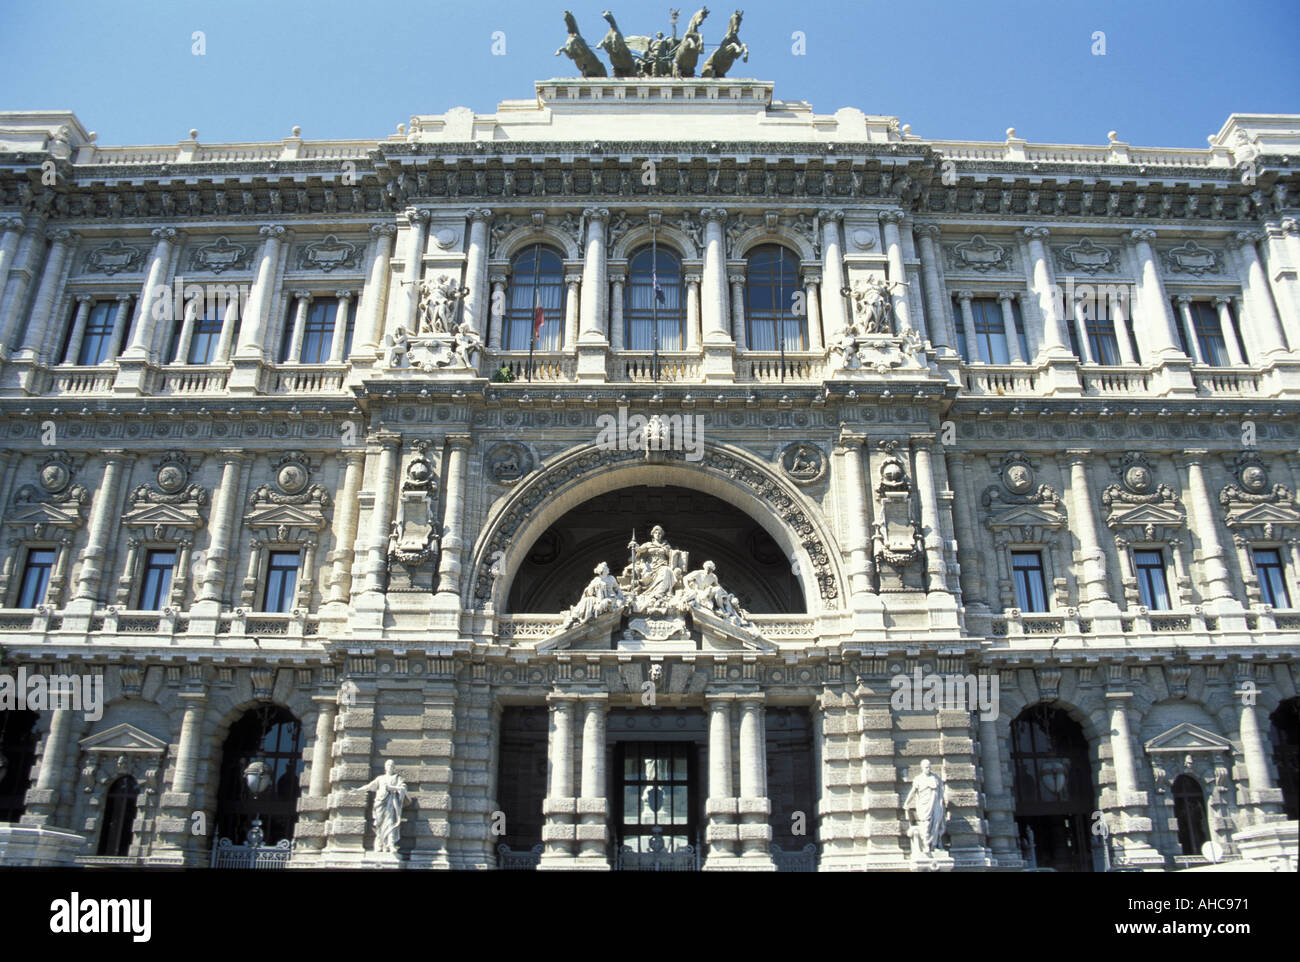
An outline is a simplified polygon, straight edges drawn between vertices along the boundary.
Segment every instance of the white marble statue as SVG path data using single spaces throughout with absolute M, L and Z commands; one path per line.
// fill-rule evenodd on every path
M 927 759 L 921 761 L 921 771 L 914 779 L 910 790 L 903 804 L 904 809 L 915 819 L 915 834 L 909 832 L 914 841 L 913 853 L 930 857 L 936 849 L 942 850 L 942 837 L 946 828 L 946 802 L 943 781 L 931 772 L 931 762 Z
M 390 759 L 385 762 L 384 773 L 362 787 L 362 791 L 373 791 L 375 795 L 372 811 L 372 820 L 375 831 L 374 852 L 379 853 L 392 853 L 397 851 L 402 821 L 402 810 L 410 798 L 405 780 L 394 772 L 394 762 Z
M 451 333 L 454 328 L 457 303 L 470 292 L 467 287 L 459 286 L 450 275 L 440 274 L 434 282 L 421 281 L 419 288 L 418 315 L 419 320 L 418 333 Z
M 622 607 L 627 602 L 617 581 L 610 573 L 607 563 L 601 562 L 594 570 L 595 577 L 589 582 L 578 602 L 568 612 L 562 630 L 581 624 Z

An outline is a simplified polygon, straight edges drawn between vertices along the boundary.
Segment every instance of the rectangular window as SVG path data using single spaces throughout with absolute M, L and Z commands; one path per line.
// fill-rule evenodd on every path
M 1024 612 L 1044 612 L 1048 610 L 1043 566 L 1040 551 L 1013 551 L 1011 557 L 1016 604 Z
M 337 307 L 337 302 L 322 300 L 309 305 L 299 359 L 304 364 L 320 364 L 328 361 Z
M 113 301 L 99 301 L 93 305 L 88 317 L 76 363 L 80 365 L 96 365 L 108 359 L 112 344 L 113 325 L 115 320 L 117 304 Z
M 999 364 L 1009 363 L 1009 357 L 1005 325 L 1000 303 L 996 299 L 988 298 L 972 300 L 973 328 L 981 355 L 990 363 Z
M 139 606 L 140 610 L 160 610 L 167 603 L 177 554 L 172 550 L 152 550 L 147 553 L 141 588 Z
M 1095 364 L 1113 366 L 1121 363 L 1117 339 L 1115 335 L 1114 321 L 1103 304 L 1097 312 L 1105 315 L 1101 317 L 1093 317 L 1091 310 L 1086 320 L 1086 328 L 1089 347 Z
M 28 552 L 17 604 L 17 608 L 36 608 L 44 603 L 55 559 L 55 549 L 30 549 Z
M 1138 584 L 1140 603 L 1151 610 L 1169 610 L 1171 606 L 1168 589 L 1163 551 L 1158 549 L 1135 550 L 1133 554 Z
M 1219 316 L 1214 304 L 1197 300 L 1189 305 L 1193 321 L 1194 333 L 1206 364 L 1213 366 L 1228 366 L 1230 362 Z
M 299 565 L 299 552 L 273 551 L 269 555 L 267 576 L 263 610 L 267 612 L 287 612 L 292 608 Z
M 1261 597 L 1264 603 L 1276 608 L 1291 608 L 1291 603 L 1285 579 L 1285 571 L 1278 549 L 1261 549 L 1253 550 L 1254 564 L 1261 591 Z
M 195 319 L 186 364 L 209 364 L 213 361 L 219 343 L 225 310 L 224 306 L 218 305 Z

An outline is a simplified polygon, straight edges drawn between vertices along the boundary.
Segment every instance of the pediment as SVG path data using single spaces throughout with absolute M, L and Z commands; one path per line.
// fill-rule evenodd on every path
M 1118 509 L 1113 511 L 1108 523 L 1112 527 L 1121 525 L 1130 526 L 1164 525 L 1169 526 L 1180 526 L 1184 524 L 1185 519 L 1181 510 L 1171 505 L 1155 503 L 1139 505 L 1126 510 Z
M 64 504 L 49 502 L 38 502 L 13 506 L 5 517 L 5 524 L 16 526 L 28 526 L 41 525 L 58 527 L 75 528 L 81 525 L 80 507 L 75 501 Z
M 702 608 L 693 608 L 690 614 L 696 627 L 700 628 L 705 640 L 709 643 L 705 647 L 717 650 L 747 650 L 771 653 L 778 651 L 776 646 L 752 631 L 748 631 L 717 615 Z
M 145 504 L 125 514 L 122 519 L 122 524 L 130 526 L 149 526 L 162 525 L 186 528 L 200 528 L 204 522 L 202 517 L 199 513 L 197 503 L 175 505 L 171 504 Z
M 1009 527 L 1036 526 L 1055 528 L 1064 526 L 1066 520 L 1063 514 L 1039 504 L 1029 503 L 1020 505 L 1015 505 L 989 517 L 987 523 L 990 528 Z
M 1232 752 L 1232 745 L 1228 740 L 1193 724 L 1184 722 L 1145 742 L 1145 748 L 1148 753 L 1224 752 Z
M 164 753 L 168 747 L 166 742 L 128 723 L 122 723 L 104 731 L 84 738 L 79 743 L 82 750 L 90 752 L 140 754 Z
M 317 529 L 324 527 L 325 520 L 322 512 L 295 505 L 267 505 L 257 507 L 245 516 L 245 524 L 257 528 L 280 527 L 299 527 Z
M 1230 526 L 1255 525 L 1300 525 L 1300 511 L 1287 504 L 1275 503 L 1263 503 L 1247 507 L 1242 510 L 1230 510 L 1226 523 Z
M 623 611 L 619 609 L 594 618 L 587 622 L 559 631 L 540 641 L 535 646 L 535 650 L 540 651 L 571 649 L 599 649 L 606 650 L 612 647 L 611 639 L 623 616 Z

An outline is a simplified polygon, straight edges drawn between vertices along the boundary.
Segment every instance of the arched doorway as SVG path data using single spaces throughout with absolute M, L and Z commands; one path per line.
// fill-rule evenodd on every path
M 36 729 L 38 713 L 27 710 L 0 711 L 0 822 L 18 822 L 25 811 L 25 797 L 29 786 L 31 770 L 35 759 L 38 736 Z
M 515 612 L 552 612 L 565 610 L 577 600 L 598 562 L 605 561 L 616 574 L 628 561 L 628 543 L 633 536 L 644 542 L 655 524 L 664 525 L 667 540 L 677 549 L 688 551 L 692 568 L 714 560 L 721 583 L 738 596 L 742 607 L 755 614 L 802 612 L 806 610 L 801 586 L 781 548 L 761 526 L 740 509 L 711 494 L 677 486 L 633 486 L 599 495 L 571 509 L 543 532 L 526 551 L 509 593 L 508 610 Z
M 304 772 L 302 723 L 285 708 L 274 705 L 263 705 L 245 712 L 230 728 L 223 746 L 217 806 L 217 835 L 239 844 L 243 843 L 254 818 L 260 818 L 266 844 L 271 845 L 283 839 L 292 839 L 297 816 L 297 804 L 300 793 L 300 776 Z M 267 790 L 254 797 L 244 778 L 245 768 L 256 759 L 264 762 L 270 770 L 271 782 Z
M 139 787 L 135 778 L 129 775 L 122 775 L 113 781 L 106 794 L 102 825 L 97 852 L 99 856 L 127 857 L 133 838 L 133 827 L 136 814 Z
M 1080 725 L 1063 710 L 1041 703 L 1025 709 L 1011 724 L 1012 757 L 1016 804 L 1015 818 L 1023 844 L 1027 849 L 1031 839 L 1038 866 L 1063 871 L 1093 871 L 1090 841 L 1091 814 L 1096 808 L 1087 740 Z
M 1198 781 L 1190 775 L 1182 774 L 1172 783 L 1172 794 L 1177 825 L 1179 843 L 1184 855 L 1200 855 L 1203 845 L 1210 839 L 1204 793 Z
M 1274 760 L 1283 797 L 1283 806 L 1287 818 L 1291 820 L 1300 819 L 1300 697 L 1292 697 L 1283 701 L 1270 716 L 1272 741 L 1274 748 Z

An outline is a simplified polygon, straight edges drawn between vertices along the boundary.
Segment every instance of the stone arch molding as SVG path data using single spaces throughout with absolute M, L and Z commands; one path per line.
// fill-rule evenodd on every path
M 492 253 L 491 264 L 509 264 L 517 254 L 534 244 L 540 244 L 551 247 L 561 252 L 565 261 L 582 260 L 583 254 L 575 239 L 569 234 L 552 225 L 538 227 L 530 225 L 522 225 L 503 238 L 498 249 Z
M 736 447 L 706 443 L 702 460 L 688 463 L 683 452 L 654 452 L 653 461 L 641 450 L 600 450 L 590 446 L 566 452 L 495 505 L 474 548 L 472 572 L 464 601 L 468 608 L 501 612 L 527 547 L 552 524 L 572 508 L 602 494 L 648 481 L 658 485 L 673 484 L 718 496 L 746 512 L 780 545 L 795 569 L 810 614 L 841 609 L 845 603 L 845 579 L 839 563 L 840 549 L 830 532 L 821 524 L 801 493 L 778 477 L 771 467 Z M 663 521 L 671 537 L 671 519 Z
M 657 241 L 661 248 L 669 250 L 684 262 L 696 261 L 702 259 L 703 253 L 685 233 L 671 223 L 664 222 L 653 228 L 647 223 L 638 223 L 630 227 L 611 244 L 609 260 L 625 260 L 630 258 L 632 253 Z

